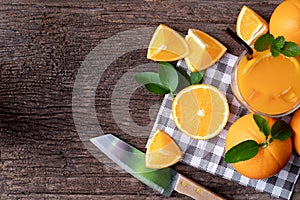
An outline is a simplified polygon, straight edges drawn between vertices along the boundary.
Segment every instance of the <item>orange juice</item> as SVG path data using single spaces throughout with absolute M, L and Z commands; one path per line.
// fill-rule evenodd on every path
M 244 103 L 249 110 L 259 113 L 271 116 L 280 116 L 288 114 L 297 108 L 300 104 L 300 62 L 299 58 L 291 57 L 287 57 L 281 54 L 276 57 L 272 56 L 269 50 L 264 52 L 255 52 L 252 59 L 248 60 L 246 56 L 242 56 L 238 62 L 235 70 L 233 79 L 235 82 L 234 93 L 240 96 L 240 100 Z

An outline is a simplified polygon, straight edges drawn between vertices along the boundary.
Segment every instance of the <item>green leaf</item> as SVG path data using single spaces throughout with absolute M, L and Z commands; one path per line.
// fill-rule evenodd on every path
M 186 71 L 180 67 L 174 67 L 177 72 L 181 75 L 191 84 L 190 81 L 190 77 Z
M 240 161 L 244 161 L 254 157 L 258 152 L 259 148 L 259 146 L 256 141 L 252 140 L 247 140 L 243 142 L 242 142 L 237 145 L 233 147 L 225 154 L 225 159 L 224 157 L 225 162 L 230 163 L 235 163 Z
M 273 35 L 271 34 L 265 34 L 261 36 L 260 36 L 256 41 L 254 45 L 254 48 L 258 51 L 260 52 L 266 50 L 273 44 L 274 40 L 275 40 Z
M 160 62 L 158 66 L 158 72 L 160 80 L 163 85 L 168 88 L 173 92 L 176 90 L 178 83 L 178 76 L 177 72 L 171 64 L 166 62 Z
M 285 43 L 285 38 L 282 36 L 278 36 L 275 40 L 273 45 L 277 48 L 276 49 L 280 50 L 282 47 L 283 49 L 283 47 Z
M 254 45 L 254 48 L 258 51 L 263 51 L 268 49 L 269 47 L 272 54 L 272 56 L 276 57 L 277 56 L 281 53 L 286 56 L 290 57 L 294 57 L 300 55 L 300 48 L 296 43 L 292 42 L 286 42 L 284 37 L 283 36 L 279 36 L 275 39 L 273 35 L 271 34 L 264 34 L 257 39 Z
M 296 43 L 292 42 L 285 42 L 285 43 L 282 49 L 281 48 L 281 53 L 285 55 L 286 56 L 290 57 L 294 57 L 300 55 L 300 48 Z
M 145 84 L 145 88 L 150 92 L 156 94 L 166 94 L 170 93 L 170 92 L 169 88 L 166 88 L 165 86 L 158 84 L 152 83 L 148 83 L 150 84 Z
M 134 78 L 137 82 L 144 85 L 146 84 L 153 83 L 157 84 L 161 84 L 158 73 L 152 72 L 142 72 L 140 73 L 135 75 Z
M 272 54 L 273 57 L 275 57 L 279 56 L 281 52 L 281 47 L 282 49 L 285 43 L 285 38 L 282 36 L 280 36 L 276 38 L 273 42 L 270 48 L 270 50 Z
M 274 46 L 272 45 L 270 50 L 273 57 L 275 57 L 279 56 L 281 52 L 280 53 L 280 49 L 278 49 Z
M 283 141 L 289 138 L 293 135 L 293 131 L 291 127 L 285 122 L 282 120 L 277 120 L 273 125 L 271 130 L 271 134 L 273 139 L 277 139 Z
M 187 80 L 186 77 L 177 71 L 178 73 L 178 84 L 176 89 L 175 92 L 172 92 L 176 94 L 177 93 L 188 86 L 192 85 L 191 84 L 189 79 L 190 79 L 189 75 Z
M 201 72 L 191 72 L 190 76 L 190 80 L 191 84 L 199 84 L 202 79 L 204 75 L 204 71 L 199 71 Z
M 267 137 L 269 136 L 270 132 L 270 127 L 267 121 L 267 120 L 260 116 L 256 114 L 255 115 L 254 113 L 253 118 L 255 122 L 259 128 L 260 132 L 261 132 Z

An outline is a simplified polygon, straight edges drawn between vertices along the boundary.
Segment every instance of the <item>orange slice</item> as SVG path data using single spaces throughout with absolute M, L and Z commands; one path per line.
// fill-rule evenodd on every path
M 180 149 L 173 139 L 166 133 L 159 129 L 154 133 L 148 144 L 148 147 L 146 153 L 146 161 L 145 163 L 146 167 L 151 168 L 164 168 L 172 165 L 179 161 L 182 157 L 182 153 Z
M 213 86 L 205 84 L 199 84 L 187 87 L 179 92 L 174 99 L 172 106 L 172 113 L 173 119 L 176 125 L 182 132 L 191 137 L 195 139 L 208 139 L 214 137 L 220 133 L 226 125 L 229 115 L 229 108 L 227 100 L 224 94 L 220 90 Z
M 160 25 L 159 25 L 154 33 L 149 45 L 147 54 L 147 58 L 156 61 L 174 61 L 179 60 L 183 58 L 188 55 L 189 49 L 188 45 L 182 36 L 174 30 L 162 24 Z
M 251 71 L 257 64 L 261 62 L 265 62 L 269 63 L 270 61 L 270 59 L 274 59 L 274 58 L 269 50 L 267 50 L 263 52 L 254 52 L 253 57 L 252 59 L 248 61 L 243 71 L 243 73 L 244 75 Z M 298 60 L 294 57 L 291 57 L 283 56 L 281 53 L 278 58 L 280 58 L 281 59 L 277 62 L 284 63 L 285 63 L 284 66 L 292 66 L 299 71 L 300 67 Z
M 227 48 L 217 40 L 211 36 L 204 32 L 199 30 L 193 29 L 189 29 L 188 34 L 185 38 L 190 48 L 190 50 L 188 56 L 184 58 L 187 65 L 190 70 L 194 72 L 195 71 L 200 71 L 205 69 L 211 66 L 217 62 L 224 54 L 226 52 Z
M 258 37 L 268 32 L 268 23 L 260 16 L 254 11 L 248 7 L 244 5 L 241 10 L 238 16 L 236 24 L 236 29 L 237 35 L 243 39 L 247 44 L 252 45 Z

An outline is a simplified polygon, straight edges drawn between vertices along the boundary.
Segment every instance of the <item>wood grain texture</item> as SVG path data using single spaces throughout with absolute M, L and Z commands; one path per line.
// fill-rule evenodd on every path
M 225 0 L 204 1 L 188 0 L 121 0 L 117 1 L 107 0 L 64 1 L 60 0 L 14 0 L 2 0 L 0 4 L 0 126 L 0 199 L 136 199 L 190 199 L 176 192 L 169 198 L 163 197 L 124 172 L 113 168 L 96 160 L 81 142 L 74 123 L 72 108 L 72 92 L 77 73 L 86 57 L 101 41 L 121 32 L 137 28 L 154 27 L 161 23 L 166 24 L 178 31 L 184 33 L 190 28 L 200 29 L 214 36 L 228 47 L 228 52 L 238 54 L 242 51 L 224 31 L 226 27 L 235 28 L 235 19 L 243 5 L 248 5 L 260 14 L 264 19 L 269 19 L 273 9 L 279 4 L 279 0 L 262 1 L 258 0 L 249 1 Z M 125 133 L 114 119 L 111 104 L 114 87 L 124 74 L 138 66 L 149 62 L 145 57 L 146 49 L 140 49 L 123 55 L 110 65 L 99 82 L 95 98 L 95 107 L 98 121 L 104 133 L 112 132 L 144 151 L 149 128 L 142 130 L 140 137 L 134 137 Z M 221 178 L 179 163 L 173 167 L 186 176 L 227 199 L 275 199 L 269 195 Z M 149 109 L 162 101 L 162 96 L 149 94 L 143 88 L 139 88 L 131 94 L 129 108 L 130 116 L 138 126 L 148 126 L 150 119 Z M 293 199 L 300 199 L 300 184 L 296 183 Z

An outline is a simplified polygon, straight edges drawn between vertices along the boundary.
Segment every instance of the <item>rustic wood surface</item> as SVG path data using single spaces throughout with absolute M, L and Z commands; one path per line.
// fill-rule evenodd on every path
M 268 21 L 273 9 L 282 1 L 276 0 L 263 1 L 257 0 L 248 1 L 228 0 L 120 0 L 86 0 L 82 1 L 42 0 L 1 0 L 0 9 L 0 55 L 1 61 L 0 78 L 0 199 L 158 199 L 190 199 L 174 191 L 170 198 L 165 198 L 126 173 L 98 161 L 87 149 L 80 138 L 74 122 L 72 104 L 72 93 L 77 74 L 87 55 L 104 40 L 124 31 L 146 27 L 155 27 L 160 23 L 166 24 L 185 34 L 189 27 L 200 29 L 214 36 L 228 47 L 228 52 L 238 55 L 242 50 L 224 32 L 226 27 L 235 28 L 236 17 L 243 5 L 248 5 Z M 159 105 L 163 97 L 158 95 L 151 95 L 142 88 L 138 88 L 130 97 L 129 113 L 134 122 L 145 129 L 141 129 L 141 137 L 134 137 L 124 132 L 115 121 L 111 108 L 111 104 L 114 87 L 123 74 L 137 66 L 150 62 L 145 57 L 146 49 L 138 49 L 120 57 L 107 68 L 98 84 L 95 100 L 95 105 L 98 121 L 104 133 L 112 132 L 128 142 L 143 150 L 149 133 L 149 110 L 152 105 Z M 186 176 L 228 199 L 276 199 L 269 195 L 210 174 L 183 164 L 179 163 L 173 167 Z M 296 183 L 293 199 L 300 199 L 300 184 Z

